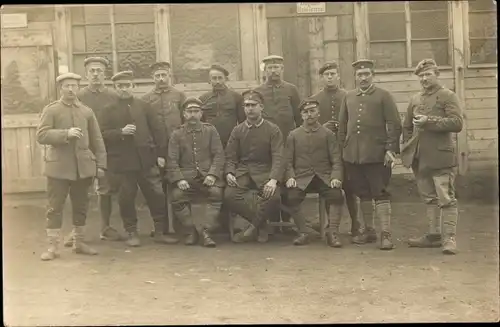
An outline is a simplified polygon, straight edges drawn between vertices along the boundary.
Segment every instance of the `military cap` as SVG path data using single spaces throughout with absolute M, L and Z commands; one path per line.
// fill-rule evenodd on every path
M 63 81 L 64 80 L 71 79 L 79 81 L 83 78 L 79 75 L 74 73 L 69 72 L 59 75 L 56 79 L 56 83 L 59 83 Z
M 227 77 L 229 76 L 229 72 L 223 67 L 222 66 L 217 64 L 213 64 L 213 66 L 212 64 L 209 70 L 216 70 L 224 74 L 225 77 Z
M 352 63 L 352 67 L 353 66 L 355 70 L 366 68 L 374 69 L 374 61 L 366 59 L 361 59 Z
M 319 105 L 320 105 L 318 101 L 313 99 L 306 99 L 302 101 L 302 102 L 299 106 L 299 110 L 301 111 L 307 109 L 313 108 L 315 107 L 319 107 Z
M 109 61 L 106 58 L 102 57 L 89 57 L 84 60 L 84 66 L 86 66 L 91 63 L 94 62 L 102 63 L 103 65 L 107 67 L 109 65 Z
M 424 59 L 418 63 L 415 69 L 414 74 L 417 75 L 422 72 L 431 69 L 436 69 L 438 68 L 436 63 L 435 60 L 431 59 Z
M 134 77 L 134 73 L 131 71 L 121 71 L 111 77 L 111 80 L 114 82 L 120 80 L 132 80 Z
M 171 67 L 170 63 L 166 62 L 158 62 L 151 64 L 150 67 L 152 69 L 153 73 L 154 71 L 162 69 L 163 70 L 169 70 Z
M 319 70 L 319 74 L 321 75 L 327 70 L 334 69 L 338 69 L 338 65 L 336 61 L 328 61 L 323 64 L 323 65 Z
M 263 58 L 262 62 L 265 64 L 278 63 L 282 63 L 284 62 L 284 58 L 282 56 L 274 55 L 270 55 L 264 58 Z
M 259 92 L 255 90 L 248 90 L 242 93 L 244 100 L 244 101 L 248 100 L 255 101 L 261 103 L 265 102 L 264 101 L 263 95 Z
M 197 98 L 193 97 L 189 97 L 183 102 L 182 107 L 185 109 L 192 108 L 196 107 L 201 109 L 203 103 L 202 102 L 202 101 Z

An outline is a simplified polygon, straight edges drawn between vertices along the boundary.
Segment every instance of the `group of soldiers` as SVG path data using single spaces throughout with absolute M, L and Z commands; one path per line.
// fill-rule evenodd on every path
M 434 59 L 423 59 L 415 69 L 423 90 L 412 97 L 403 124 L 391 93 L 373 84 L 374 62 L 362 59 L 352 63 L 358 88 L 347 92 L 340 87 L 339 67 L 335 61 L 326 62 L 318 71 L 324 89 L 302 101 L 296 86 L 283 80 L 283 57 L 272 55 L 263 59 L 266 81 L 254 89 L 239 93 L 226 86 L 229 72 L 219 64 L 211 65 L 208 76 L 213 89 L 197 98 L 189 98 L 171 85 L 171 65 L 165 61 L 151 65 L 155 87 L 141 98 L 133 96 L 134 76 L 133 71 L 122 71 L 112 77 L 113 89 L 104 86 L 105 72 L 109 62 L 101 57 L 87 58 L 84 63 L 88 85 L 80 89 L 81 76 L 73 73 L 62 74 L 56 79 L 62 98 L 44 107 L 37 131 L 37 141 L 45 147 L 48 200 L 47 225 L 48 249 L 40 256 L 43 261 L 59 257 L 63 206 L 68 193 L 72 203 L 74 228 L 63 244 L 77 253 L 94 255 L 98 252 L 83 241 L 89 200 L 88 191 L 96 177 L 102 226 L 100 236 L 104 240 L 125 241 L 128 246 L 140 246 L 135 202 L 138 186 L 142 192 L 154 222 L 153 241 L 166 244 L 178 243 L 181 235 L 186 245 L 201 244 L 206 247 L 215 247 L 212 231 L 236 213 L 248 221 L 247 227 L 234 235 L 233 242 L 268 241 L 268 222 L 281 215 L 284 220 L 293 219 L 299 233 L 293 244 L 302 246 L 312 240 L 312 231 L 301 208 L 307 193 L 317 193 L 326 200 L 329 216 L 325 240 L 330 247 L 342 247 L 339 230 L 344 202 L 349 210 L 352 242 L 358 244 L 379 242 L 380 250 L 394 249 L 391 234 L 391 201 L 387 189 L 396 157 L 400 155 L 403 164 L 413 169 L 421 196 L 425 202 L 429 231 L 422 236 L 407 240 L 411 247 L 441 247 L 444 254 L 455 254 L 457 250 L 455 237 L 458 214 L 454 185 L 457 164 L 452 135 L 462 129 L 462 114 L 456 94 L 439 84 L 439 71 Z M 110 226 L 113 194 L 118 194 L 119 210 L 127 237 Z M 180 222 L 182 233 L 170 234 L 167 198 L 171 202 L 174 220 Z M 205 205 L 202 213 L 192 214 L 197 201 Z M 381 226 L 375 226 L 373 217 L 378 217 Z M 403 133 L 403 145 L 400 152 L 400 134 Z

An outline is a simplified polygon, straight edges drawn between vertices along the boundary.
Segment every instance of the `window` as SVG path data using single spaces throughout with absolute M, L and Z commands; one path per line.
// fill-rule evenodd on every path
M 72 48 L 73 70 L 84 77 L 85 73 L 83 63 L 85 58 L 92 56 L 102 56 L 107 58 L 111 63 L 107 73 L 108 78 L 119 71 L 128 70 L 134 71 L 136 78 L 150 78 L 151 75 L 149 65 L 156 61 L 155 30 L 154 9 L 153 5 L 85 5 L 71 8 L 72 36 Z M 117 62 L 112 62 L 115 57 Z
M 421 59 L 432 58 L 440 65 L 448 65 L 450 60 L 449 47 L 448 6 L 446 1 L 402 1 L 400 2 L 368 2 L 368 19 L 370 42 L 370 56 L 376 63 L 376 68 L 411 68 L 416 66 Z
M 470 53 L 470 64 L 478 64 L 497 63 L 497 22 L 496 7 L 492 0 L 469 0 L 469 31 Z

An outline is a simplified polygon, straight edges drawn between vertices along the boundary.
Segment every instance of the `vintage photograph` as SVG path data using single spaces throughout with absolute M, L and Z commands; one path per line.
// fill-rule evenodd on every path
M 351 2 L 38 4 L 1 6 L 1 106 L 3 313 L 5 326 L 186 325 L 465 322 L 498 322 L 500 318 L 499 273 L 498 109 L 497 4 L 492 0 Z

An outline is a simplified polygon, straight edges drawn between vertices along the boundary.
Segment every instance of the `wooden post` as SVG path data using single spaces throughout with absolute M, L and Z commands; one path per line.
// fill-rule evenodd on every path
M 164 61 L 171 63 L 170 42 L 170 30 L 169 21 L 170 9 L 169 5 L 163 4 L 157 4 L 155 7 L 155 30 L 157 46 L 157 61 Z
M 356 2 L 354 5 L 354 23 L 355 27 L 356 49 L 356 60 L 364 58 L 368 58 L 369 54 L 369 44 L 368 25 L 366 8 L 367 4 L 364 2 Z
M 312 17 L 308 19 L 309 27 L 310 58 L 310 68 L 311 88 L 310 93 L 314 94 L 318 92 L 320 88 L 320 84 L 319 77 L 318 73 L 319 69 L 324 61 L 323 36 L 323 17 Z
M 405 10 L 405 17 L 406 39 L 406 64 L 408 68 L 412 68 L 412 58 L 411 49 L 412 51 L 411 40 L 412 36 L 411 35 L 411 20 L 410 3 L 406 0 L 404 4 Z
M 451 2 L 452 18 L 451 23 L 453 42 L 453 60 L 452 64 L 454 76 L 455 93 L 456 93 L 463 111 L 464 120 L 463 129 L 457 136 L 458 152 L 457 150 L 459 174 L 463 175 L 467 172 L 468 166 L 468 154 L 467 133 L 465 95 L 465 85 L 464 81 L 465 77 L 465 51 L 464 40 L 463 11 L 462 7 L 464 1 Z
M 256 50 L 254 52 L 256 35 L 255 36 L 254 20 L 252 4 L 240 3 L 238 5 L 239 15 L 240 45 L 242 69 L 242 80 L 257 80 L 259 75 L 258 68 L 258 58 L 256 58 Z
M 56 75 L 72 71 L 72 61 L 70 57 L 71 51 L 69 44 L 70 27 L 69 25 L 68 14 L 69 16 L 68 9 L 63 5 L 55 5 L 55 47 L 58 58 L 58 65 Z
M 260 84 L 263 80 L 264 71 L 260 70 L 260 65 L 261 61 L 264 57 L 268 55 L 268 47 L 267 24 L 266 11 L 264 3 L 254 3 L 253 8 L 254 24 L 256 39 L 256 49 L 255 47 L 257 64 L 259 68 L 258 73 L 259 82 Z

